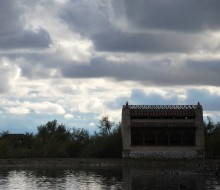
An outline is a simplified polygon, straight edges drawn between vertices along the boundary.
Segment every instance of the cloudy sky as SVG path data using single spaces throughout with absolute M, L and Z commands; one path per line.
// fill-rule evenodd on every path
M 49 121 L 55 119 L 69 127 L 82 127 L 90 131 L 94 131 L 99 120 L 103 115 L 107 115 L 114 121 L 120 121 L 122 105 L 127 101 L 131 104 L 196 104 L 199 100 L 204 109 L 204 117 L 209 115 L 216 121 L 220 121 L 220 10 L 220 0 L 186 0 L 182 1 L 172 0 L 75 0 L 0 0 L 0 7 L 0 131 L 21 132 L 36 132 L 36 127 Z

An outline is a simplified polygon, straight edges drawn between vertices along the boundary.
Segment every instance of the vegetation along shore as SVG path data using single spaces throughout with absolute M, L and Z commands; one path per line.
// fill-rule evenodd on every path
M 22 136 L 11 135 L 9 131 L 5 131 L 0 134 L 0 159 L 5 159 L 9 162 L 13 163 L 15 158 L 37 158 L 38 162 L 42 158 L 55 158 L 59 160 L 58 158 L 67 158 L 63 161 L 73 158 L 93 159 L 98 158 L 109 158 L 120 159 L 122 150 L 122 141 L 120 123 L 111 122 L 107 117 L 103 117 L 100 121 L 97 130 L 94 134 L 90 135 L 87 130 L 78 128 L 67 128 L 64 124 L 59 124 L 56 120 L 50 121 L 43 125 L 37 126 L 37 134 L 30 133 L 26 133 Z M 205 127 L 205 142 L 206 158 L 216 159 L 220 158 L 220 122 L 215 123 L 209 117 L 206 123 L 204 123 Z M 1 160 L 1 164 L 2 163 L 5 161 Z M 35 163 L 34 160 L 31 161 Z

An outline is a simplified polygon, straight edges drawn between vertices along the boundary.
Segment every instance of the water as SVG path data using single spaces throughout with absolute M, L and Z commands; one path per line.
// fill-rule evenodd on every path
M 26 190 L 58 189 L 95 190 L 116 190 L 120 189 L 137 190 L 157 190 L 162 189 L 173 190 L 184 189 L 203 190 L 204 189 L 213 190 L 211 189 L 220 190 L 220 178 L 214 174 L 201 174 L 182 169 L 165 170 L 133 167 L 127 166 L 123 168 L 108 168 L 78 169 L 73 169 L 62 168 L 56 169 L 52 168 L 42 169 L 0 169 L 0 189 L 9 190 L 17 189 Z

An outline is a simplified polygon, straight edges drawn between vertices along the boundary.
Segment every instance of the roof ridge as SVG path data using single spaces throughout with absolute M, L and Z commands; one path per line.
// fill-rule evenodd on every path
M 197 105 L 126 105 L 125 107 L 132 109 L 195 109 L 199 106 Z

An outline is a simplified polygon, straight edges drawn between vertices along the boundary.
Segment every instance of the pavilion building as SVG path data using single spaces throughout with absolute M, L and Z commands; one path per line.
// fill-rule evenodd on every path
M 134 158 L 143 157 L 160 158 L 191 158 L 204 157 L 204 134 L 203 111 L 202 105 L 199 103 L 196 105 L 129 105 L 127 102 L 122 109 L 122 127 L 123 157 L 125 158 L 129 157 Z

